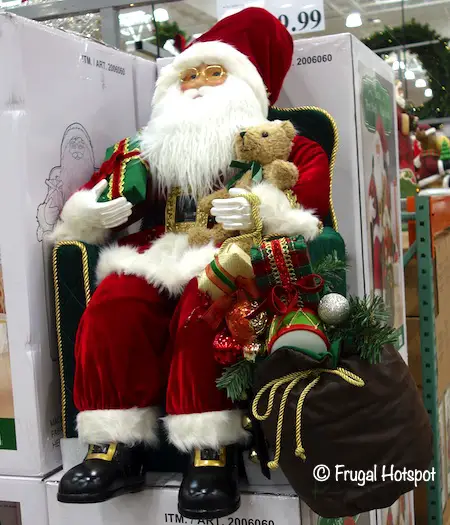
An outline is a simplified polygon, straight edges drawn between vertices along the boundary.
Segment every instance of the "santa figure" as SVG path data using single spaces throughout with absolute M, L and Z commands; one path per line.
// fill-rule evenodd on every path
M 154 93 L 152 118 L 141 136 L 141 150 L 149 166 L 152 193 L 144 208 L 134 209 L 123 197 L 104 203 L 96 202 L 106 185 L 99 174 L 66 202 L 54 234 L 55 240 L 76 239 L 91 243 L 106 242 L 112 230 L 142 218 L 146 229 L 130 239 L 104 249 L 98 264 L 98 286 L 80 322 L 76 344 L 75 404 L 80 412 L 77 421 L 79 438 L 91 446 L 84 461 L 63 475 L 57 496 L 61 502 L 80 503 L 103 501 L 118 494 L 140 490 L 144 485 L 143 459 L 146 445 L 157 447 L 158 407 L 166 405 L 164 421 L 170 443 L 192 457 L 179 491 L 179 513 L 191 519 L 212 519 L 234 512 L 240 505 L 236 458 L 239 446 L 249 438 L 242 425 L 242 415 L 215 383 L 222 371 L 213 354 L 214 331 L 195 314 L 203 309 L 204 298 L 198 291 L 196 276 L 206 267 L 218 249 L 212 244 L 195 249 L 188 246 L 187 230 L 195 201 L 229 181 L 235 135 L 244 128 L 266 122 L 269 105 L 275 103 L 292 62 L 293 44 L 291 36 L 278 20 L 262 8 L 249 8 L 222 20 L 195 41 L 162 70 Z M 298 166 L 298 182 L 292 190 L 302 207 L 293 208 L 284 193 L 264 181 L 251 189 L 261 199 L 260 212 L 266 234 L 294 235 L 300 233 L 312 240 L 329 212 L 330 179 L 328 158 L 321 146 L 303 136 L 295 136 L 290 160 Z M 212 214 L 226 229 L 247 231 L 253 227 L 248 200 L 240 197 L 215 201 Z M 176 207 L 170 196 L 175 188 L 179 197 Z
M 405 110 L 406 105 L 406 101 L 404 97 L 403 87 L 401 81 L 397 81 L 396 86 L 397 118 L 399 155 L 400 171 L 401 177 L 415 181 L 415 175 L 414 156 L 413 145 L 411 137 L 411 133 L 413 125 L 413 120 Z
M 384 254 L 383 232 L 384 228 L 384 221 L 383 216 L 385 211 L 384 206 L 385 199 L 384 190 L 387 186 L 386 165 L 389 164 L 389 154 L 387 140 L 381 118 L 378 117 L 374 139 L 372 158 L 372 169 L 369 186 L 369 213 L 370 237 L 370 245 L 372 248 L 372 266 L 373 288 L 375 294 L 383 296 L 384 282 L 383 276 Z

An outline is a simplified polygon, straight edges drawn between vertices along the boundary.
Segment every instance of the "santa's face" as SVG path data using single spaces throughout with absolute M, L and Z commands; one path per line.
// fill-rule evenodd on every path
M 70 140 L 69 145 L 69 151 L 71 155 L 74 159 L 79 160 L 83 158 L 84 157 L 85 149 L 85 145 L 83 139 L 80 137 L 75 137 Z
M 234 158 L 233 145 L 236 133 L 246 127 L 261 124 L 265 119 L 261 106 L 254 92 L 247 83 L 225 70 L 222 66 L 199 64 L 174 84 L 153 105 L 152 117 L 141 138 L 142 152 L 150 164 L 152 176 L 158 183 L 159 190 L 164 193 L 171 188 L 179 186 L 184 193 L 192 192 L 193 196 L 200 197 L 209 193 L 219 184 L 230 178 L 230 163 Z

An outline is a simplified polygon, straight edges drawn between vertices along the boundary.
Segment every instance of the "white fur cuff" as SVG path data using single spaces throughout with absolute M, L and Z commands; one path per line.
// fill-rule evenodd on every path
M 264 235 L 271 235 L 275 234 L 287 236 L 303 235 L 307 241 L 314 239 L 319 233 L 320 221 L 312 211 L 301 208 L 292 208 L 288 199 L 283 192 L 268 182 L 264 182 L 253 187 L 252 192 L 260 198 L 261 202 L 260 211 L 264 226 Z
M 82 442 L 90 444 L 104 444 L 120 442 L 129 445 L 133 445 L 137 443 L 142 443 L 155 444 L 157 441 L 157 424 L 159 413 L 157 409 L 153 407 L 147 408 L 118 409 L 114 410 L 92 410 L 80 412 L 77 417 L 77 425 L 79 438 Z
M 65 240 L 72 240 L 80 241 L 91 244 L 103 244 L 109 235 L 109 231 L 103 228 L 94 227 L 85 219 L 84 214 L 87 206 L 91 201 L 91 197 L 88 190 L 80 190 L 75 193 L 68 199 L 63 208 L 61 214 L 60 219 L 55 227 L 50 238 L 54 243 Z
M 242 428 L 242 413 L 238 410 L 227 410 L 223 411 L 178 415 L 171 415 L 163 418 L 170 442 L 181 451 L 188 452 L 196 448 L 208 448 L 217 449 L 224 446 L 236 443 L 246 443 L 251 435 Z
M 97 267 L 97 278 L 99 282 L 112 273 L 116 273 L 143 277 L 148 283 L 159 289 L 168 291 L 171 296 L 179 296 L 188 282 L 199 274 L 214 257 L 216 249 L 212 244 L 201 247 L 189 247 L 187 234 L 180 234 L 168 233 L 159 239 L 147 250 L 143 253 L 139 253 L 136 248 L 125 246 L 121 247 L 115 246 L 109 247 L 103 250 L 100 256 Z

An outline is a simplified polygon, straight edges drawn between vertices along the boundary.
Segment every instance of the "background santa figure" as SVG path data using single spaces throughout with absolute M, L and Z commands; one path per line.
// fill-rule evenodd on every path
M 384 217 L 387 211 L 385 205 L 386 190 L 389 186 L 385 165 L 389 163 L 389 155 L 388 146 L 383 124 L 381 118 L 378 118 L 373 141 L 372 160 L 372 171 L 370 179 L 368 194 L 369 225 L 371 253 L 372 271 L 372 284 L 374 293 L 383 297 L 385 284 L 384 279 L 385 268 L 384 253 L 384 229 L 388 217 Z
M 211 349 L 216 332 L 198 317 L 205 307 L 195 278 L 213 258 L 217 248 L 211 244 L 198 248 L 189 248 L 187 235 L 197 199 L 223 186 L 229 180 L 235 134 L 248 126 L 266 123 L 269 105 L 276 101 L 286 74 L 292 64 L 293 40 L 282 24 L 264 9 L 250 8 L 218 22 L 162 70 L 154 95 L 152 118 L 141 137 L 141 151 L 149 166 L 150 190 L 147 205 L 136 210 L 123 197 L 104 203 L 96 202 L 106 186 L 101 169 L 84 188 L 67 200 L 54 233 L 54 239 L 76 239 L 92 243 L 106 242 L 112 230 L 142 218 L 146 229 L 120 245 L 105 247 L 98 264 L 98 286 L 82 318 L 77 334 L 74 400 L 79 411 L 78 430 L 80 439 L 92 445 L 84 461 L 63 476 L 57 497 L 63 502 L 78 503 L 101 501 L 121 493 L 137 491 L 144 486 L 143 460 L 145 445 L 157 446 L 156 431 L 160 405 L 168 413 L 164 420 L 169 440 L 180 450 L 191 454 L 190 466 L 184 476 L 179 495 L 179 513 L 190 518 L 213 519 L 236 511 L 240 502 L 236 464 L 237 448 L 249 438 L 241 423 L 241 414 L 214 384 L 221 371 Z M 251 188 L 261 201 L 260 212 L 266 234 L 294 235 L 301 232 L 311 239 L 318 233 L 320 224 L 329 214 L 330 179 L 328 157 L 318 144 L 302 136 L 295 136 L 290 158 L 298 167 L 299 179 L 293 190 L 301 207 L 293 208 L 285 194 L 265 181 Z M 230 230 L 247 231 L 253 227 L 248 200 L 239 196 L 214 204 L 215 220 Z M 176 188 L 178 200 L 173 202 L 171 195 Z

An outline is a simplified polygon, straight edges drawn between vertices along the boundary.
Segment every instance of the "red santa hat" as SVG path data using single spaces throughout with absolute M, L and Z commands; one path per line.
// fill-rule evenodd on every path
M 163 68 L 158 80 L 154 97 L 156 103 L 168 87 L 179 81 L 179 74 L 187 68 L 197 66 L 201 63 L 211 64 L 218 63 L 224 66 L 229 73 L 242 79 L 252 88 L 262 107 L 264 114 L 267 114 L 269 103 L 274 104 L 279 95 L 285 77 L 292 63 L 293 47 L 292 37 L 278 19 L 263 8 L 248 8 L 222 19 L 190 45 L 167 66 Z

